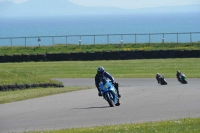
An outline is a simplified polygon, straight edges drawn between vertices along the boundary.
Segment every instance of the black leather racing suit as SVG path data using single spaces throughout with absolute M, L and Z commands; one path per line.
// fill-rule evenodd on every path
M 98 91 L 100 92 L 99 88 L 99 84 L 102 79 L 109 79 L 113 84 L 117 91 L 119 97 L 119 94 L 118 83 L 114 81 L 114 78 L 107 72 L 102 73 L 104 74 L 96 74 L 95 77 L 95 84 Z

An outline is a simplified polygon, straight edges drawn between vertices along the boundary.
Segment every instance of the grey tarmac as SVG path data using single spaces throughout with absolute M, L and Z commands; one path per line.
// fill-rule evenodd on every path
M 94 78 L 80 78 L 78 79 L 55 79 L 62 82 L 66 86 L 93 86 L 93 89 L 90 89 L 72 92 L 32 99 L 4 104 L 0 104 L 0 133 L 22 132 L 27 131 L 50 130 L 70 128 L 99 126 L 108 125 L 129 123 L 133 123 L 154 121 L 169 120 L 194 117 L 200 117 L 200 79 L 196 78 L 187 78 L 188 84 L 181 84 L 174 78 L 166 78 L 168 85 L 158 85 L 156 79 L 150 78 L 143 79 L 137 78 L 138 79 L 130 78 L 118 78 L 114 80 L 119 83 L 119 87 L 122 97 L 120 106 L 113 107 L 109 107 L 108 103 L 101 97 L 98 96 L 97 90 L 94 85 Z

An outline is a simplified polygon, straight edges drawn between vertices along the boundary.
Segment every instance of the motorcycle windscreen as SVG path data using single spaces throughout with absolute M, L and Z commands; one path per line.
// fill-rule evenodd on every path
M 104 87 L 101 89 L 106 90 L 110 88 L 110 86 L 111 86 L 109 82 L 106 82 L 106 84 L 102 86 Z

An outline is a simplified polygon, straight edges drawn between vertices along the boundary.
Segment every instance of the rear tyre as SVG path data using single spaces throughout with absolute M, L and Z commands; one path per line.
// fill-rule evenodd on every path
M 167 85 L 167 83 L 164 78 L 163 80 L 162 78 L 161 85 Z
M 183 83 L 183 84 L 187 84 L 187 82 L 184 78 Z

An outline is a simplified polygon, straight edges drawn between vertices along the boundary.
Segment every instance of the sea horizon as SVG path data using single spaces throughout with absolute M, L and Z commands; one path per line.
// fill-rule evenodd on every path
M 125 43 L 132 43 L 136 42 L 135 38 L 131 35 L 138 34 L 142 34 L 137 37 L 137 42 L 148 42 L 149 38 L 148 34 L 152 34 L 151 39 L 152 42 L 161 42 L 163 37 L 162 33 L 174 33 L 173 35 L 165 34 L 165 39 L 167 36 L 167 42 L 176 42 L 177 38 L 175 33 L 181 33 L 200 32 L 200 26 L 199 24 L 200 20 L 200 13 L 160 14 L 139 14 L 117 15 L 112 15 L 82 16 L 78 16 L 36 17 L 25 17 L 1 18 L 0 25 L 0 46 L 10 46 L 10 39 L 1 39 L 4 38 L 12 38 L 12 46 L 24 44 L 24 39 L 19 37 L 25 37 L 29 38 L 26 43 L 29 45 L 37 45 L 36 37 L 41 37 L 41 43 L 45 45 L 48 45 L 52 44 L 52 38 L 47 37 L 55 36 L 53 43 L 56 44 L 63 44 L 67 43 L 72 44 L 79 44 L 80 39 L 82 44 L 93 44 L 95 39 L 95 43 L 99 44 L 108 42 L 107 36 L 100 37 L 99 35 L 118 34 L 120 36 L 109 37 L 109 43 L 117 43 L 121 41 Z M 178 38 L 180 42 L 190 42 L 191 40 L 190 35 L 185 35 L 180 34 Z M 200 41 L 200 34 L 192 35 L 192 41 L 196 42 Z M 59 38 L 59 36 L 75 36 L 72 38 Z M 130 34 L 131 36 L 122 36 L 122 34 Z M 83 37 L 87 35 L 91 35 L 89 38 Z M 156 33 L 161 33 L 155 37 L 153 34 L 158 34 Z M 93 36 L 96 35 L 95 38 Z

